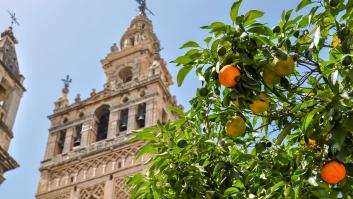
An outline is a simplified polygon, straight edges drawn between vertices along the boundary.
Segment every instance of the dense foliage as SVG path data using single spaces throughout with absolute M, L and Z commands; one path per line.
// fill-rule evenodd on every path
M 185 113 L 175 108 L 169 109 L 180 115 L 180 119 L 135 133 L 136 137 L 131 141 L 144 140 L 147 144 L 140 150 L 139 155 L 148 154 L 151 158 L 147 163 L 150 167 L 146 175 L 139 174 L 129 179 L 129 185 L 133 187 L 132 198 L 340 198 L 353 198 L 353 66 L 351 57 L 353 41 L 353 0 L 302 0 L 295 9 L 283 11 L 278 25 L 272 28 L 259 20 L 265 13 L 259 10 L 251 10 L 243 14 L 238 13 L 242 1 L 237 1 L 233 4 L 230 14 L 232 24 L 216 22 L 202 28 L 210 31 L 210 36 L 204 39 L 204 46 L 192 41 L 184 44 L 181 48 L 189 50 L 173 62 L 181 67 L 177 77 L 179 87 L 189 71 L 195 71 L 203 86 L 190 101 L 192 108 Z M 320 177 L 321 167 L 333 160 L 342 163 L 347 170 L 345 178 L 337 184 L 329 184 Z M 231 88 L 220 85 L 218 74 L 225 65 L 232 65 L 239 69 L 241 74 L 236 80 L 237 84 Z M 226 123 L 236 114 L 246 121 L 246 133 L 242 136 L 228 136 L 225 132 Z M 275 61 L 288 60 L 289 56 L 294 61 L 295 69 L 294 73 L 278 76 L 270 76 L 279 72 L 272 66 Z M 261 93 L 268 97 L 269 109 L 262 113 L 256 113 L 250 107 L 254 100 Z

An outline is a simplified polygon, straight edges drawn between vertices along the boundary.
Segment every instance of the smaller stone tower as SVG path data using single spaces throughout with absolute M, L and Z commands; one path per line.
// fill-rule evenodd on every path
M 1 33 L 0 42 L 0 184 L 5 180 L 3 176 L 5 172 L 16 168 L 19 166 L 17 163 L 7 152 L 10 144 L 11 139 L 13 138 L 13 134 L 12 130 L 21 98 L 25 89 L 23 86 L 24 77 L 20 74 L 17 59 L 15 48 L 15 44 L 17 44 L 17 41 L 13 34 L 11 26 L 9 29 Z

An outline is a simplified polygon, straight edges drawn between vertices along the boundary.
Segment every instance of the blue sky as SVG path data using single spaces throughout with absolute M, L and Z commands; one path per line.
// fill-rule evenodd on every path
M 19 42 L 17 49 L 21 72 L 26 79 L 24 84 L 27 90 L 23 97 L 13 131 L 15 135 L 10 148 L 10 153 L 20 163 L 20 168 L 4 174 L 7 179 L 0 187 L 0 199 L 33 199 L 36 191 L 39 175 L 38 168 L 43 157 L 48 134 L 49 122 L 47 116 L 51 114 L 54 106 L 53 102 L 60 96 L 63 85 L 60 79 L 69 74 L 73 80 L 70 90 L 70 97 L 71 103 L 78 92 L 82 99 L 88 97 L 92 88 L 102 90 L 105 79 L 100 60 L 104 58 L 108 52 L 112 43 L 119 43 L 120 38 L 129 25 L 132 18 L 138 14 L 136 1 L 132 0 L 15 0 L 0 0 L 0 32 L 9 26 L 10 20 L 6 10 L 16 11 L 21 25 L 13 30 Z M 154 30 L 159 38 L 164 49 L 161 53 L 162 57 L 168 62 L 181 55 L 182 51 L 178 49 L 184 42 L 191 40 L 201 41 L 209 34 L 198 27 L 217 21 L 229 22 L 229 10 L 234 1 L 230 0 L 148 0 L 148 6 L 156 15 L 150 17 L 154 25 Z M 240 12 L 252 9 L 260 9 L 265 11 L 266 15 L 261 20 L 274 25 L 279 21 L 281 9 L 293 8 L 299 0 L 245 0 Z M 178 102 L 188 108 L 188 101 L 195 94 L 195 90 L 199 83 L 197 79 L 192 75 L 186 78 L 183 87 L 172 86 L 171 92 L 177 96 Z M 178 70 L 173 64 L 169 64 L 169 69 L 173 76 L 174 82 Z

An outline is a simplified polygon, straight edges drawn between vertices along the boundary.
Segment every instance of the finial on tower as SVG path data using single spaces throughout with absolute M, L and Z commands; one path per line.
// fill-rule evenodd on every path
M 66 79 L 64 79 L 60 80 L 64 83 L 64 87 L 62 91 L 64 95 L 65 94 L 68 94 L 69 90 L 69 86 L 72 81 L 72 80 L 68 74 L 66 77 Z
M 151 10 L 147 8 L 146 1 L 147 0 L 136 0 L 139 5 L 140 14 L 146 16 L 146 9 L 151 15 L 155 15 L 154 14 Z
M 15 23 L 18 27 L 20 25 L 17 18 L 15 13 L 13 12 L 8 11 L 9 16 L 10 14 L 11 22 L 10 29 L 12 30 Z

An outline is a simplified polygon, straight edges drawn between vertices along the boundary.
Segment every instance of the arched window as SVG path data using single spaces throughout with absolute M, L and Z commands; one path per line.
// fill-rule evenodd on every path
M 119 73 L 119 77 L 121 78 L 124 83 L 131 81 L 133 76 L 132 75 L 132 71 L 130 67 L 129 67 L 122 69 Z
M 106 139 L 107 137 L 109 122 L 109 118 L 110 114 L 109 107 L 108 105 L 104 105 L 100 107 L 95 111 L 95 115 L 97 120 L 97 128 L 96 141 L 98 141 Z

